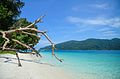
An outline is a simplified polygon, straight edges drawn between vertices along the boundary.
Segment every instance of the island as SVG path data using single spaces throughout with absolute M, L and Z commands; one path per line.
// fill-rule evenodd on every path
M 91 38 L 89 39 L 88 39 L 81 41 L 72 40 L 60 43 L 56 44 L 55 47 L 56 45 L 56 50 L 120 50 L 120 38 L 106 39 L 99 39 Z M 41 51 L 51 50 L 51 46 L 45 46 L 47 47 L 40 48 L 39 51 L 40 51 L 43 50 Z

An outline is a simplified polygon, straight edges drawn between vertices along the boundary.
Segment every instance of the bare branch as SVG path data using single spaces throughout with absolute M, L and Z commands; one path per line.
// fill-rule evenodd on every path
M 36 54 L 37 58 L 38 56 L 43 57 L 39 54 L 40 53 L 31 47 L 15 39 L 12 39 L 12 41 L 16 42 L 21 45 L 29 49 L 33 50 Z
M 47 35 L 46 32 L 41 33 L 44 35 L 51 44 L 54 44 L 51 40 Z
M 52 45 L 52 54 L 55 58 L 61 62 L 62 62 L 62 59 L 60 59 L 56 56 L 54 52 L 55 46 L 53 42 L 51 40 L 47 35 L 46 33 L 42 33 Z
M 39 18 L 34 22 L 28 26 L 26 27 L 28 28 L 34 25 L 39 22 L 42 22 L 41 18 L 42 19 L 43 19 L 45 15 L 41 15 L 43 16 L 39 16 L 41 17 Z
M 12 41 L 13 41 L 29 49 L 33 49 L 31 47 L 15 39 L 12 39 Z
M 19 49 L 9 48 L 5 48 L 4 50 L 8 51 L 17 51 Z M 2 48 L 1 46 L 0 49 L 1 50 L 3 50 Z
M 35 34 L 30 33 L 22 31 L 22 33 L 27 34 L 33 36 L 40 38 L 40 37 Z
M 2 49 L 3 51 L 5 49 L 10 40 L 6 37 L 6 32 L 0 32 L 4 35 L 2 37 L 6 40 L 8 41 L 5 41 L 5 42 Z
M 31 26 L 34 26 L 36 23 L 41 22 L 43 21 L 41 19 L 46 15 L 44 15 L 42 16 L 36 20 L 36 21 L 29 25 L 25 27 L 22 27 L 21 29 L 21 27 L 17 29 L 10 30 L 6 31 L 0 31 L 1 34 L 0 35 L 3 36 L 1 37 L 5 39 L 5 41 L 2 47 L 0 47 L 0 49 L 5 50 L 17 51 L 20 49 L 8 48 L 8 46 L 7 46 L 10 41 L 12 41 L 18 43 L 18 44 L 24 46 L 22 47 L 26 47 L 26 48 L 31 50 L 36 53 L 36 56 L 38 56 L 42 57 L 39 52 L 32 47 L 30 47 L 30 46 L 25 44 L 18 40 L 10 38 L 8 37 L 10 36 L 6 35 L 14 32 L 17 32 L 29 35 L 34 36 L 38 38 L 40 38 L 40 36 L 44 35 L 49 42 L 51 43 L 52 47 L 52 54 L 55 58 L 61 62 L 63 61 L 57 57 L 54 52 L 55 46 L 53 42 L 51 40 L 46 33 L 46 31 L 40 31 L 33 27 Z M 30 32 L 29 30 L 33 31 L 40 34 L 38 37 L 36 34 Z M 19 60 L 19 59 L 18 55 L 16 53 L 16 55 L 18 59 Z M 20 64 L 20 60 L 19 62 L 19 66 Z M 11 47 L 10 45 L 9 47 Z

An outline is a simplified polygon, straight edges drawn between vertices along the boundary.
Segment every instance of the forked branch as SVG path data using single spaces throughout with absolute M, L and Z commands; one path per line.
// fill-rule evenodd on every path
M 55 46 L 53 42 L 51 40 L 46 33 L 46 32 L 41 33 L 44 35 L 51 44 L 52 46 L 52 54 L 55 58 L 61 62 L 62 62 L 62 59 L 59 59 L 54 52 L 55 48 Z
M 29 35 L 34 36 L 38 38 L 40 38 L 40 36 L 43 35 L 45 36 L 48 41 L 49 41 L 52 46 L 52 54 L 55 58 L 61 62 L 63 61 L 57 57 L 54 52 L 55 46 L 54 44 L 48 36 L 45 31 L 41 31 L 36 29 L 37 28 L 31 27 L 34 26 L 36 23 L 41 22 L 43 21 L 41 19 L 46 15 L 44 15 L 42 16 L 36 20 L 36 21 L 29 25 L 25 27 L 22 27 L 21 29 L 21 27 L 17 29 L 5 31 L 0 31 L 1 35 L 2 33 L 2 38 L 6 39 L 5 40 L 5 41 L 2 47 L 0 47 L 0 49 L 5 50 L 13 50 L 14 51 L 19 49 L 16 49 L 8 47 L 8 43 L 11 41 L 15 42 L 24 47 L 26 47 L 26 48 L 31 50 L 35 52 L 37 56 L 38 56 L 42 57 L 37 50 L 36 50 L 30 46 L 21 42 L 22 41 L 16 40 L 18 39 L 9 38 L 7 34 L 9 34 L 15 32 L 19 32 L 20 33 Z M 39 36 L 35 34 L 30 32 L 29 30 L 33 31 L 37 33 L 42 34 Z M 18 56 L 16 53 L 17 57 L 18 57 Z

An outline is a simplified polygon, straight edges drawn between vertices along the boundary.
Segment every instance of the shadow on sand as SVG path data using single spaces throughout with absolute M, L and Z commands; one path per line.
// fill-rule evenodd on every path
M 8 63 L 17 64 L 19 64 L 11 61 L 13 60 L 17 60 L 17 58 L 6 56 L 0 56 L 0 58 L 7 59 L 3 62 Z M 20 61 L 23 61 L 36 63 L 45 65 L 54 66 L 54 65 L 47 63 L 42 63 L 44 62 L 30 60 L 24 59 L 20 59 Z

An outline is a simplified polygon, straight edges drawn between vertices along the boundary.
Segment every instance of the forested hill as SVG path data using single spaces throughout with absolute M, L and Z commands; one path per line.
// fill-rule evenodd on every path
M 57 44 L 56 45 L 57 50 L 120 50 L 120 38 L 114 38 L 110 40 L 108 39 L 89 39 L 81 41 L 77 41 L 73 40 L 61 43 Z M 51 50 L 51 46 L 46 46 L 46 47 L 39 49 L 42 50 Z

